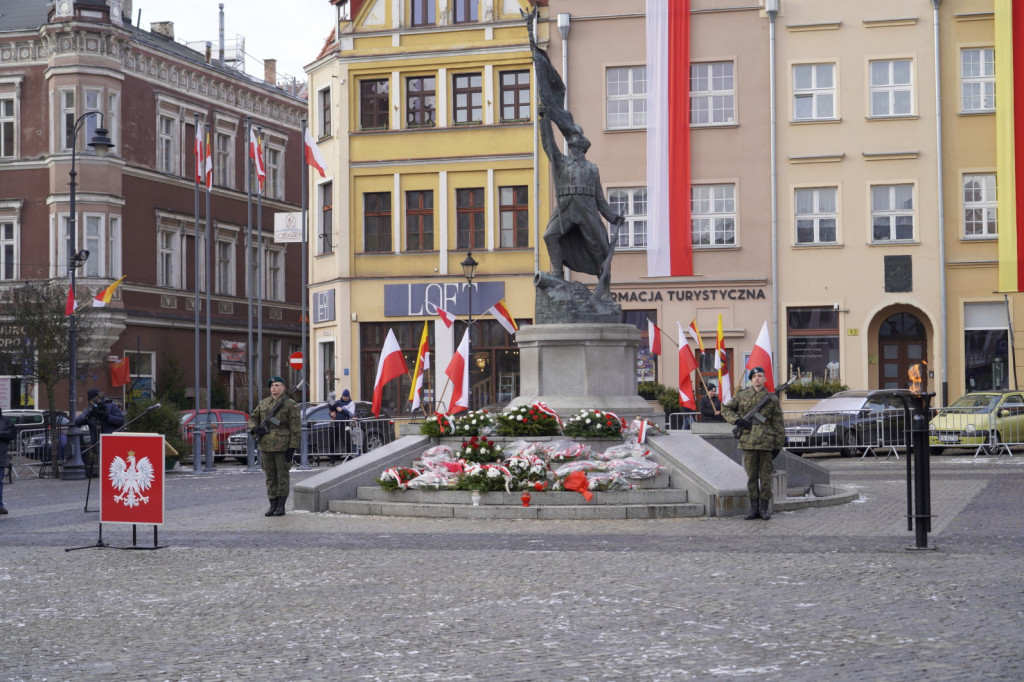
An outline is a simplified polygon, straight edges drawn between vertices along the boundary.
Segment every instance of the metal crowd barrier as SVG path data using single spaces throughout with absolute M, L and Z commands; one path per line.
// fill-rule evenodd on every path
M 984 454 L 1000 456 L 1004 455 L 1013 456 L 1013 449 L 1024 446 L 1024 405 L 1005 405 L 995 410 L 989 396 L 977 396 L 979 405 L 973 406 L 960 405 L 933 409 L 929 432 L 930 448 L 934 455 L 951 448 L 966 448 L 975 450 L 974 457 Z
M 393 441 L 397 438 L 399 427 L 396 419 L 381 418 L 377 419 L 328 420 L 311 420 L 307 421 L 309 430 L 308 453 L 309 463 L 315 465 L 323 463 L 340 463 Z M 296 462 L 301 455 L 295 454 Z
M 909 432 L 910 424 L 909 416 L 904 409 L 890 408 L 891 409 L 854 412 L 815 413 L 811 412 L 784 412 L 786 436 L 786 449 L 795 452 L 834 452 L 844 456 L 878 456 L 878 451 L 883 450 L 887 457 L 894 456 L 899 460 L 900 453 L 906 451 L 911 439 Z
M 667 415 L 668 430 L 686 430 L 690 429 L 691 424 L 701 419 L 701 414 L 698 412 L 689 411 L 685 412 L 675 412 Z
M 53 448 L 52 441 L 60 441 L 67 428 L 61 429 L 55 434 L 44 428 L 23 430 L 18 432 L 12 455 L 12 474 L 14 478 L 19 478 L 19 471 L 27 471 L 37 477 L 44 477 L 51 474 L 58 475 L 63 461 L 63 451 L 58 448 L 58 455 L 56 459 L 52 456 Z

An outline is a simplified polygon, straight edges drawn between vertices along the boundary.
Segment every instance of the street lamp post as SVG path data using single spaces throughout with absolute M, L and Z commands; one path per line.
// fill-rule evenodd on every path
M 71 138 L 71 147 L 70 192 L 69 197 L 70 217 L 68 223 L 68 250 L 69 294 L 74 301 L 74 296 L 77 268 L 84 264 L 89 255 L 88 251 L 77 251 L 76 188 L 76 154 L 77 136 L 85 120 L 92 115 L 99 116 L 99 125 L 94 132 L 93 139 L 86 144 L 93 147 L 98 156 L 105 156 L 114 145 L 108 136 L 108 132 L 103 126 L 103 115 L 99 112 L 93 111 L 82 114 L 75 122 Z M 77 355 L 77 313 L 73 311 L 69 320 L 69 411 L 68 445 L 70 450 L 70 459 L 65 461 L 62 470 L 62 479 L 80 479 L 85 477 L 85 467 L 81 456 L 80 437 L 81 431 L 74 423 L 77 416 L 76 407 Z
M 472 256 L 471 251 L 468 251 L 465 259 L 460 263 L 468 283 L 468 314 L 467 331 L 470 348 L 472 348 L 472 281 L 474 277 L 478 263 Z M 467 386 L 465 389 L 467 392 L 467 400 L 469 409 L 472 410 L 472 394 L 471 387 Z M 466 358 L 466 363 L 470 362 L 470 358 Z

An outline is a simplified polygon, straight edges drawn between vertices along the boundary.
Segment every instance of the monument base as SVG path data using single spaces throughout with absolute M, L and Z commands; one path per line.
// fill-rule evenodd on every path
M 653 416 L 654 408 L 637 394 L 636 359 L 641 332 L 634 326 L 626 324 L 576 323 L 572 324 L 545 324 L 525 326 L 518 330 L 516 337 L 520 352 L 521 394 L 509 403 L 511 407 L 542 401 L 565 419 L 584 409 L 608 410 L 627 420 L 640 416 Z

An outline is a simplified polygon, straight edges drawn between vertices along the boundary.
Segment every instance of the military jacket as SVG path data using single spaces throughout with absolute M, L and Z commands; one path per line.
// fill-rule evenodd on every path
M 773 396 L 761 409 L 759 413 L 767 419 L 764 423 L 751 418 L 752 428 L 744 430 L 739 439 L 739 448 L 745 450 L 770 450 L 781 449 L 785 443 L 785 430 L 782 412 L 777 396 Z M 766 396 L 767 388 L 755 392 L 751 386 L 740 391 L 722 407 L 722 414 L 730 424 L 747 415 Z
M 282 396 L 284 403 L 276 412 L 268 427 L 268 433 L 261 438 L 258 446 L 261 451 L 274 452 L 283 452 L 291 448 L 298 449 L 300 445 L 300 412 L 298 404 L 291 398 Z M 263 423 L 277 402 L 273 397 L 267 397 L 260 401 L 250 416 L 249 425 L 250 430 Z

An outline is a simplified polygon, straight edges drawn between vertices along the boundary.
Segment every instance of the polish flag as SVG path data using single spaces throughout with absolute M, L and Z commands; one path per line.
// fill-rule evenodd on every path
M 692 374 L 697 368 L 697 364 L 683 333 L 682 325 L 677 321 L 680 341 L 678 354 L 679 376 L 679 404 L 696 412 L 697 407 L 692 382 Z
M 661 355 L 662 349 L 662 337 L 660 329 L 652 320 L 648 319 L 648 331 L 649 337 L 648 339 L 650 351 L 655 355 Z
M 646 0 L 647 121 L 648 235 L 647 257 L 649 277 L 688 276 L 693 274 L 693 262 L 690 206 L 691 188 L 689 104 L 690 36 L 690 0 Z
M 450 328 L 454 325 L 455 317 L 446 311 L 439 307 L 436 307 L 437 313 L 447 328 Z
M 417 358 L 415 367 L 413 373 L 413 384 L 410 394 L 411 410 L 415 410 L 419 408 L 421 403 L 421 395 L 425 372 L 430 366 L 429 347 L 428 343 L 429 339 L 428 322 L 425 321 L 420 343 L 417 353 Z
M 262 150 L 261 146 L 258 142 L 254 131 L 250 127 L 250 157 L 254 162 L 255 170 L 257 175 L 259 189 L 262 193 L 264 187 L 266 175 Z
M 316 168 L 322 178 L 326 177 L 327 163 L 321 154 L 308 126 L 305 131 L 304 139 L 305 153 L 305 160 L 308 165 Z
M 74 291 L 73 287 L 69 283 L 69 289 L 66 304 L 65 312 L 66 316 L 74 314 L 77 307 Z
M 204 175 L 203 168 L 203 146 L 202 127 L 197 125 L 196 130 L 194 145 L 195 175 L 195 180 L 196 184 L 201 184 Z
M 509 334 L 514 335 L 518 329 L 514 319 L 505 305 L 504 298 L 486 311 L 495 317 L 500 324 L 504 327 Z
M 393 329 L 389 329 L 380 357 L 377 370 L 373 395 L 372 410 L 375 417 L 379 416 L 383 397 L 384 386 L 389 382 L 409 372 L 401 349 L 394 334 Z
M 774 392 L 775 386 L 773 374 L 772 351 L 767 321 L 765 321 L 746 364 L 745 370 L 749 371 L 752 367 L 763 367 L 765 374 L 765 386 L 769 392 Z
M 447 413 L 452 414 L 468 409 L 469 403 L 469 355 L 470 351 L 469 340 L 469 330 L 467 329 L 459 346 L 445 371 L 446 374 L 453 384 L 453 390 L 450 401 L 450 407 Z

